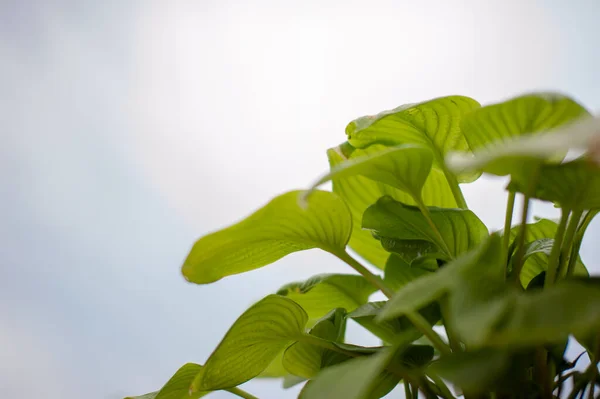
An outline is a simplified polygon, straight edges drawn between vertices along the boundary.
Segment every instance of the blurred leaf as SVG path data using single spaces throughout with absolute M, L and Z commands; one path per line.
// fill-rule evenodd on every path
M 441 235 L 441 239 L 435 233 L 420 210 L 416 207 L 404 204 L 389 197 L 383 197 L 364 212 L 362 227 L 371 230 L 380 237 L 402 241 L 424 240 L 436 245 L 441 253 L 446 245 L 450 252 L 445 254 L 450 258 L 455 257 L 477 246 L 488 234 L 488 230 L 471 210 L 455 209 L 443 209 L 435 207 L 429 207 L 432 220 Z
M 192 386 L 192 392 L 212 390 L 234 387 L 247 381 L 257 376 L 267 368 L 280 351 L 302 337 L 307 320 L 307 315 L 301 307 L 290 299 L 276 295 L 269 295 L 251 307 L 237 319 L 194 380 Z
M 520 279 L 523 287 L 527 287 L 533 279 L 541 273 L 547 271 L 547 267 L 549 252 L 548 246 L 551 246 L 558 226 L 556 222 L 548 219 L 540 219 L 535 222 L 527 224 L 525 242 L 530 243 L 528 246 L 533 246 L 527 250 L 526 259 L 521 272 Z M 574 274 L 578 276 L 587 276 L 589 275 L 585 266 L 579 257 L 575 267 Z M 510 240 L 515 241 L 519 230 L 519 226 L 514 226 L 510 232 Z M 536 245 L 531 243 L 537 242 Z
M 513 98 L 507 101 L 482 107 L 473 111 L 464 117 L 461 125 L 463 133 L 472 151 L 496 145 L 500 141 L 523 135 L 537 133 L 550 130 L 588 114 L 584 108 L 572 99 L 559 93 L 532 93 Z
M 337 398 L 352 399 L 376 399 L 384 396 L 392 390 L 399 381 L 401 377 L 385 372 L 385 369 L 395 353 L 391 350 L 383 350 L 373 355 L 356 358 L 322 370 L 315 379 L 310 381 L 300 395 L 299 399 L 333 399 Z
M 376 289 L 360 275 L 340 274 L 323 274 L 312 277 L 304 282 L 298 282 L 287 284 L 276 293 L 285 296 L 293 300 L 301 306 L 307 313 L 309 317 L 309 321 L 318 319 L 324 316 L 334 308 L 341 308 L 351 311 L 363 304 L 367 302 L 369 297 Z
M 542 165 L 539 174 L 535 191 L 532 197 L 547 201 L 558 203 L 563 209 L 581 210 L 596 209 L 600 208 L 600 168 L 585 159 L 580 158 L 573 161 L 561 164 L 552 164 Z M 512 191 L 523 192 L 527 189 L 528 179 L 521 175 L 514 175 L 508 188 Z
M 600 329 L 600 285 L 596 282 L 592 283 L 588 281 L 567 280 L 540 291 L 534 291 L 514 296 L 513 300 L 514 306 L 508 317 L 489 338 L 489 344 L 500 346 L 524 347 L 545 344 L 555 344 L 564 341 L 571 334 L 577 336 L 586 336 Z
M 229 275 L 246 272 L 269 264 L 293 252 L 314 248 L 319 248 L 332 253 L 343 252 L 350 237 L 352 226 L 351 215 L 348 208 L 338 196 L 329 192 L 315 191 L 309 200 L 307 210 L 298 206 L 299 191 L 292 191 L 275 198 L 265 206 L 244 220 L 223 230 L 208 235 L 196 241 L 181 270 L 188 281 L 200 284 L 211 283 Z
M 390 254 L 385 267 L 384 282 L 386 285 L 394 291 L 398 290 L 419 277 L 432 273 L 431 271 L 411 265 L 396 254 Z M 435 265 L 437 269 L 437 263 Z
M 482 349 L 477 351 L 469 352 L 460 352 L 454 353 L 449 356 L 445 356 L 431 365 L 431 369 L 445 379 L 460 387 L 465 392 L 469 394 L 476 394 L 484 392 L 507 369 L 510 363 L 510 353 L 503 350 Z
M 202 368 L 201 365 L 190 363 L 183 365 L 159 391 L 139 396 L 124 398 L 127 399 L 196 399 L 204 396 L 211 392 L 197 392 L 191 395 L 189 393 L 190 386 L 195 376 L 199 373 Z
M 363 153 L 365 154 L 342 162 L 332 167 L 330 172 L 315 183 L 310 190 L 330 180 L 345 178 L 360 175 L 388 185 L 408 194 L 416 201 L 421 201 L 421 195 L 425 182 L 429 175 L 433 160 L 433 156 L 430 150 L 422 146 L 409 144 L 393 147 L 386 147 L 385 145 L 375 144 L 364 149 L 355 151 L 355 156 Z M 306 195 L 310 194 L 309 190 Z
M 386 303 L 382 301 L 380 302 L 371 302 L 364 305 L 352 312 L 347 317 L 352 319 L 362 326 L 387 343 L 402 346 L 410 343 L 421 337 L 422 333 L 405 317 L 400 317 L 376 323 L 375 318 Z M 440 310 L 436 303 L 432 303 L 419 310 L 419 313 L 432 325 L 436 324 L 441 318 Z
M 341 197 L 348 205 L 352 214 L 353 222 L 353 228 L 349 246 L 362 257 L 377 267 L 383 269 L 389 253 L 383 249 L 378 241 L 374 240 L 370 232 L 362 229 L 361 224 L 363 214 L 367 207 L 371 205 L 384 195 L 388 195 L 400 201 L 410 204 L 415 203 L 410 195 L 381 182 L 375 181 L 363 176 L 333 177 L 333 191 Z M 451 207 L 457 207 L 444 173 L 438 170 L 432 170 L 427 179 L 422 191 L 422 197 L 425 204 L 430 206 Z M 355 149 L 347 142 L 338 147 L 328 150 L 327 153 L 331 168 L 335 168 L 339 165 L 347 161 L 367 156 L 367 150 Z
M 292 375 L 286 375 L 283 380 L 283 387 L 284 389 L 288 389 L 293 387 L 305 381 L 306 381 L 306 379 L 301 377 L 299 377 Z
M 428 274 L 415 280 L 398 291 L 387 303 L 376 318 L 376 322 L 392 319 L 420 309 L 458 288 L 462 280 L 472 276 L 479 265 L 487 266 L 484 262 L 490 254 L 495 252 L 499 242 L 497 235 L 492 235 L 492 237 L 486 240 L 476 248 L 449 262 L 437 272 Z
M 288 372 L 294 375 L 308 379 L 312 378 L 315 375 L 321 370 L 323 362 L 323 353 L 328 350 L 303 342 L 296 342 L 286 349 L 283 359 L 283 365 Z M 344 309 L 334 309 L 324 317 L 311 329 L 310 334 L 323 339 L 334 342 L 343 342 L 346 324 L 345 317 L 346 313 Z

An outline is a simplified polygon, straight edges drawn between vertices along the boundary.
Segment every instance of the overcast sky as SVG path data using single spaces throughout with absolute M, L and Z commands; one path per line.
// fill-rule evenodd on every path
M 180 275 L 180 266 L 195 238 L 240 219 L 280 192 L 305 187 L 327 168 L 325 149 L 345 141 L 344 126 L 355 117 L 443 95 L 464 94 L 486 103 L 533 90 L 558 90 L 571 94 L 595 112 L 600 109 L 598 0 L 401 1 L 226 1 L 222 0 L 130 2 L 0 0 L 0 331 L 0 396 L 7 398 L 90 398 L 113 399 L 158 389 L 185 361 L 203 362 L 231 324 L 247 306 L 286 283 L 318 273 L 349 271 L 330 256 L 314 251 L 295 254 L 271 266 L 207 286 L 188 285 Z M 505 203 L 501 182 L 484 180 L 464 188 L 469 204 L 491 228 L 500 228 L 504 213 L 492 209 Z M 260 398 L 293 398 L 298 390 L 279 392 L 277 382 L 251 382 L 245 387 Z M 583 250 L 584 261 L 597 272 L 600 249 L 589 244 Z M 349 335 L 360 343 L 375 343 L 355 328 Z M 535 206 L 537 214 L 555 216 L 552 206 Z M 596 220 L 591 234 L 598 238 L 600 227 Z M 231 397 L 226 393 L 214 393 L 211 398 Z

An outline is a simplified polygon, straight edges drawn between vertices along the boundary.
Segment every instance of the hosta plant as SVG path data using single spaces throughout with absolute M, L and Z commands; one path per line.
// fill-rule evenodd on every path
M 170 399 L 198 398 L 220 389 L 245 398 L 255 397 L 237 386 L 255 378 L 280 378 L 284 388 L 303 383 L 300 399 L 371 399 L 383 397 L 400 384 L 408 398 L 507 398 L 598 397 L 600 348 L 600 279 L 590 276 L 579 254 L 586 229 L 600 208 L 600 123 L 573 99 L 554 93 L 536 93 L 485 106 L 466 96 L 448 96 L 352 120 L 346 129 L 347 141 L 327 151 L 331 169 L 310 188 L 280 195 L 240 222 L 196 241 L 181 270 L 189 283 L 206 284 L 268 265 L 291 253 L 314 248 L 327 251 L 349 266 L 349 274 L 323 274 L 287 285 L 258 301 L 239 317 L 210 356 L 200 364 L 184 364 L 160 390 L 137 398 Z M 492 232 L 468 206 L 460 185 L 475 182 L 483 173 L 508 177 L 505 215 L 504 230 Z M 381 340 L 379 347 L 361 347 L 345 340 L 346 324 L 350 318 Z M 551 201 L 562 212 L 559 220 L 532 218 L 529 212 L 531 200 Z M 566 344 L 581 345 L 584 361 L 566 356 Z M 334 192 L 317 190 L 318 186 L 331 180 Z M 369 301 L 378 290 L 388 300 Z

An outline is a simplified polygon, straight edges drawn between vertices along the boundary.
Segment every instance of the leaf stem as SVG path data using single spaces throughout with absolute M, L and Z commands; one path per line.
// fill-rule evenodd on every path
M 563 241 L 570 212 L 570 210 L 563 209 L 562 212 L 560 221 L 554 238 L 554 242 L 549 256 L 547 273 L 544 284 L 545 288 L 549 287 L 554 284 L 556 278 L 557 270 L 559 263 L 560 254 Z
M 237 387 L 236 387 L 226 389 L 225 390 L 239 397 L 246 399 L 259 399 L 259 398 Z
M 419 312 L 406 313 L 406 316 L 417 329 L 426 336 L 439 351 L 444 354 L 450 354 L 451 352 L 450 348 L 432 328 L 424 317 Z M 394 293 L 390 288 L 386 286 L 382 279 L 378 276 L 372 273 L 365 267 L 350 256 L 347 252 L 334 254 L 340 259 L 345 262 L 364 277 L 368 281 L 382 292 L 387 298 L 391 298 Z
M 574 210 L 572 213 L 566 230 L 564 242 L 562 246 L 561 251 L 559 258 L 558 272 L 556 277 L 560 279 L 565 277 L 568 271 L 567 258 L 567 254 L 572 254 L 571 249 L 572 249 L 575 237 L 583 212 L 582 210 Z M 577 253 L 573 255 L 577 258 Z M 570 264 L 570 258 L 569 261 Z
M 382 292 L 386 297 L 391 298 L 394 293 L 384 282 L 380 276 L 376 275 L 371 272 L 365 267 L 353 258 L 346 252 L 342 252 L 340 253 L 334 253 L 338 258 L 346 263 L 365 278 L 371 284 Z
M 571 253 L 569 258 L 569 262 L 567 270 L 567 276 L 571 276 L 574 272 L 574 270 L 577 260 L 582 243 L 583 238 L 586 230 L 589 225 L 594 217 L 599 211 L 595 210 L 593 211 L 588 211 L 583 218 L 580 224 L 576 233 L 574 244 L 572 248 Z
M 408 382 L 405 380 L 403 384 L 404 385 L 405 397 L 407 399 L 411 399 L 412 397 L 412 393 Z
M 455 175 L 451 172 L 444 166 L 443 168 L 443 172 L 449 184 L 451 191 L 456 202 L 458 207 L 462 209 L 469 209 L 465 199 L 461 189 L 460 188 L 458 181 Z
M 448 297 L 447 295 L 440 299 L 440 307 L 443 319 L 444 319 L 444 325 L 450 346 L 453 352 L 458 352 L 462 351 L 461 345 L 455 333 L 454 327 L 450 321 L 449 315 L 450 311 L 448 301 Z
M 417 202 L 417 206 L 423 215 L 429 225 L 437 237 L 439 241 L 442 250 L 451 258 L 453 257 L 446 242 L 444 240 L 438 228 L 433 221 L 432 215 L 428 208 L 420 198 Z
M 510 239 L 510 232 L 514 210 L 515 201 L 516 193 L 513 191 L 509 191 L 506 210 L 504 227 L 503 234 L 503 250 L 502 252 L 505 257 L 506 273 L 508 272 L 508 251 Z
M 529 195 L 524 196 L 520 227 L 517 239 L 517 250 L 515 258 L 515 263 L 513 269 L 513 276 L 514 280 L 518 287 L 521 287 L 520 275 L 523 267 L 524 262 L 523 258 L 525 253 L 525 240 L 526 234 L 528 213 L 531 200 Z
M 444 399 L 455 399 L 454 395 L 453 395 L 448 387 L 440 377 L 436 374 L 428 370 L 427 374 L 435 384 L 441 392 Z

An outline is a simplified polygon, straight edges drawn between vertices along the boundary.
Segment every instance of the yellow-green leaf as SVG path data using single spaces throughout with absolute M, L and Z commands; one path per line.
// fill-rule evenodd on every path
M 197 392 L 191 395 L 189 393 L 190 385 L 197 374 L 201 371 L 202 367 L 201 365 L 191 363 L 187 363 L 180 368 L 162 388 L 158 391 L 139 396 L 124 398 L 127 399 L 197 399 L 206 395 L 211 392 Z
M 322 191 L 315 191 L 308 201 L 306 209 L 299 206 L 298 199 L 301 191 L 292 191 L 275 198 L 265 206 L 244 220 L 232 226 L 201 238 L 195 243 L 182 268 L 182 272 L 188 281 L 200 284 L 210 283 L 230 275 L 246 272 L 269 264 L 293 252 L 315 248 L 319 248 L 332 253 L 338 253 L 343 251 L 350 237 L 352 226 L 352 217 L 345 203 L 334 193 Z

